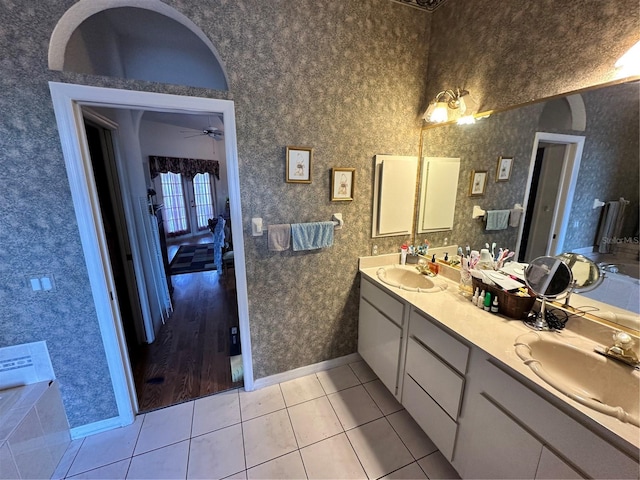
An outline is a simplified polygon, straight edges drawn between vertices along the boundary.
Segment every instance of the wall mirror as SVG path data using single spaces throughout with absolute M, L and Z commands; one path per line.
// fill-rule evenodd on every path
M 638 263 L 638 234 L 640 170 L 639 120 L 640 110 L 640 82 L 637 77 L 630 81 L 588 89 L 562 97 L 532 103 L 498 112 L 471 125 L 450 124 L 424 127 L 421 140 L 421 157 L 450 157 L 461 158 L 453 227 L 445 232 L 417 233 L 414 243 L 419 245 L 426 237 L 434 247 L 450 244 L 480 248 L 488 242 L 517 252 L 517 259 L 528 262 L 540 256 L 554 256 L 564 252 L 580 253 L 599 263 Z M 471 219 L 474 204 L 485 210 L 513 209 L 516 204 L 524 205 L 520 223 L 505 229 L 488 231 L 482 218 Z M 474 170 L 484 170 L 489 172 L 484 196 L 468 196 L 469 179 Z M 507 181 L 497 181 L 497 166 L 500 158 L 513 158 L 510 175 Z M 624 209 L 624 213 L 603 230 L 601 220 L 609 208 Z M 638 291 L 625 294 L 633 296 L 638 304 Z

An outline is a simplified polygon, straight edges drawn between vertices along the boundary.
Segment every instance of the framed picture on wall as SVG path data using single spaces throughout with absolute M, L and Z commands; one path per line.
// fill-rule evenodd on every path
M 332 168 L 331 197 L 331 201 L 352 201 L 354 197 L 355 168 Z
M 487 178 L 487 171 L 477 171 L 473 170 L 471 174 L 470 188 L 469 192 L 469 196 L 480 196 L 484 195 L 485 191 L 486 184 Z
M 311 169 L 312 165 L 313 149 L 309 147 L 286 146 L 286 183 L 311 183 Z
M 511 173 L 513 161 L 513 157 L 506 157 L 500 156 L 497 163 L 496 178 L 496 182 L 504 182 L 509 180 Z

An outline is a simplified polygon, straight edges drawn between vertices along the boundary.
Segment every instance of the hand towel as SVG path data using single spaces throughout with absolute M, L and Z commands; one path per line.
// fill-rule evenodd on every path
M 514 227 L 518 227 L 520 224 L 521 217 L 523 212 L 523 208 L 515 208 L 510 210 L 509 225 L 509 226 Z
M 291 234 L 294 251 L 311 250 L 328 247 L 333 245 L 334 231 L 334 223 L 330 221 L 326 222 L 316 222 L 296 224 L 291 224 Z
M 291 231 L 291 224 L 276 224 L 268 226 L 268 249 L 271 251 L 283 251 L 289 249 L 290 245 Z
M 486 230 L 503 230 L 507 228 L 509 218 L 510 210 L 491 210 L 487 211 Z

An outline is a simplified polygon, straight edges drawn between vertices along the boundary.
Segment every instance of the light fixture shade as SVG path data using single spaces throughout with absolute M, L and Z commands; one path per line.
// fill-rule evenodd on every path
M 436 123 L 440 123 L 448 121 L 448 107 L 447 102 L 437 102 L 434 106 L 434 108 L 429 118 L 430 121 Z

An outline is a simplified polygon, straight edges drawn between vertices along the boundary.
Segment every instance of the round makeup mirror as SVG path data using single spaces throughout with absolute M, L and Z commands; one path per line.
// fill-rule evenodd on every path
M 525 282 L 530 289 L 541 299 L 541 307 L 539 312 L 531 314 L 524 322 L 529 326 L 537 330 L 549 330 L 557 327 L 550 327 L 547 316 L 546 301 L 554 299 L 570 290 L 573 283 L 573 274 L 571 269 L 562 259 L 555 257 L 543 256 L 535 259 L 528 265 L 524 272 Z
M 556 256 L 561 260 L 571 269 L 573 277 L 570 293 L 578 293 L 590 291 L 598 287 L 602 282 L 604 278 L 604 274 L 599 266 L 594 262 L 581 254 L 566 252 Z M 569 294 L 565 303 L 568 304 Z

